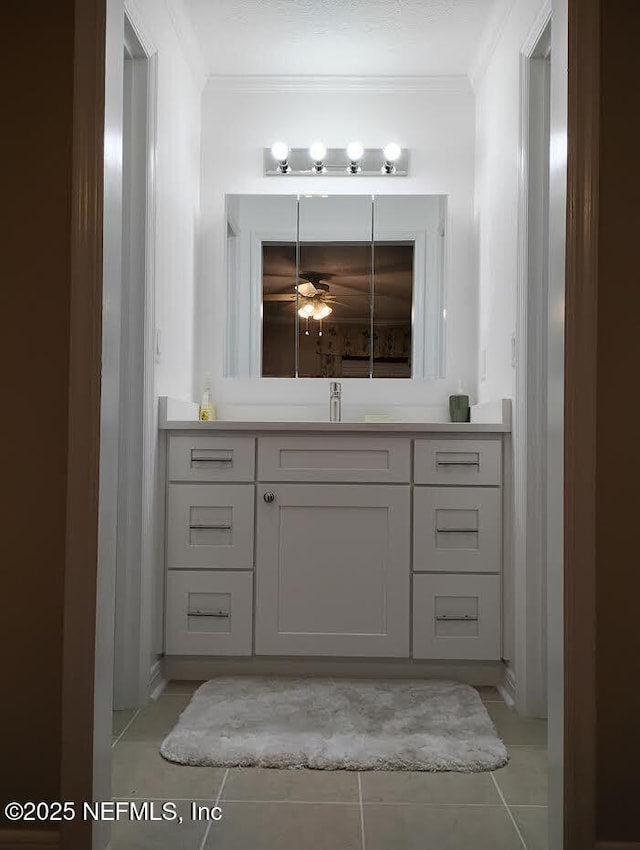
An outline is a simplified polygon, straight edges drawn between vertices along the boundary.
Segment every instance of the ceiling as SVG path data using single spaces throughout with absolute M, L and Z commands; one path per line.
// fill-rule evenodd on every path
M 181 0 L 209 75 L 309 75 L 398 76 L 463 75 L 469 73 L 482 34 L 487 26 L 496 0 Z

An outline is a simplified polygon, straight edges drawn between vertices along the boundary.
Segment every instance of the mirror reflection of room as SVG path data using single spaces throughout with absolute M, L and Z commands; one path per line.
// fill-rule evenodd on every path
M 296 377 L 296 340 L 297 338 L 298 376 L 303 377 L 388 377 L 411 378 L 411 352 L 414 243 L 376 243 L 372 246 L 368 243 L 302 243 L 299 247 L 300 270 L 296 278 L 296 245 L 263 243 L 262 260 L 263 323 L 262 377 Z

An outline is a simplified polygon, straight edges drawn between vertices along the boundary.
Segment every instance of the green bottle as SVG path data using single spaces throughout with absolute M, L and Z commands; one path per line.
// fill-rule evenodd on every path
M 462 381 L 459 381 L 456 394 L 449 396 L 449 403 L 450 421 L 456 423 L 470 421 L 470 415 L 469 396 L 464 393 Z

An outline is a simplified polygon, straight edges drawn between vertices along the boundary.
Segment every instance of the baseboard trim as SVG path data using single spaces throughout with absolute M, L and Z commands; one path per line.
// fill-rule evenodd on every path
M 238 658 L 167 656 L 164 660 L 164 675 L 167 680 L 204 680 L 226 675 L 323 676 L 365 678 L 431 678 L 450 679 L 473 685 L 488 685 L 499 686 L 503 673 L 502 662 L 424 662 L 401 659 L 388 660 L 380 659 L 337 659 L 297 657 L 280 658 L 254 657 Z
M 512 708 L 515 706 L 516 684 L 516 679 L 514 671 L 504 664 L 502 681 L 497 684 L 497 689 L 507 705 Z
M 42 848 L 49 848 L 49 850 L 60 848 L 60 835 L 57 831 L 26 829 L 21 830 L 11 829 L 0 829 L 0 848 L 7 848 L 7 850 L 42 850 Z
M 152 665 L 150 673 L 148 689 L 148 695 L 150 700 L 157 700 L 167 686 L 167 681 L 164 670 L 164 659 L 160 658 Z

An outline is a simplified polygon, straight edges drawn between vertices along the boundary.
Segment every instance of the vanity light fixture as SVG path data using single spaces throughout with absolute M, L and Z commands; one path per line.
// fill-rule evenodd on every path
M 287 174 L 291 172 L 291 167 L 288 162 L 289 150 L 289 146 L 283 142 L 277 142 L 272 145 L 271 152 L 273 157 L 278 163 L 277 171 L 281 174 Z
M 361 168 L 360 161 L 364 154 L 364 147 L 360 142 L 355 141 L 348 144 L 346 150 L 349 161 L 347 168 L 348 173 L 353 174 L 357 174 L 361 172 Z
M 384 162 L 381 171 L 385 174 L 394 174 L 396 170 L 396 166 L 395 164 L 400 158 L 402 154 L 402 150 L 398 144 L 394 142 L 390 142 L 383 149 Z
M 327 149 L 324 143 L 320 141 L 316 141 L 309 147 L 309 154 L 314 163 L 313 170 L 315 174 L 322 174 L 326 173 L 326 167 L 324 161 L 327 153 Z
M 264 176 L 294 176 L 310 178 L 327 177 L 355 178 L 362 177 L 375 177 L 383 179 L 403 177 L 409 175 L 409 151 L 394 142 L 376 147 L 367 147 L 359 140 L 351 140 L 343 146 L 328 148 L 326 144 L 316 139 L 311 145 L 299 148 L 289 148 L 284 142 L 279 141 L 263 150 L 264 168 Z

